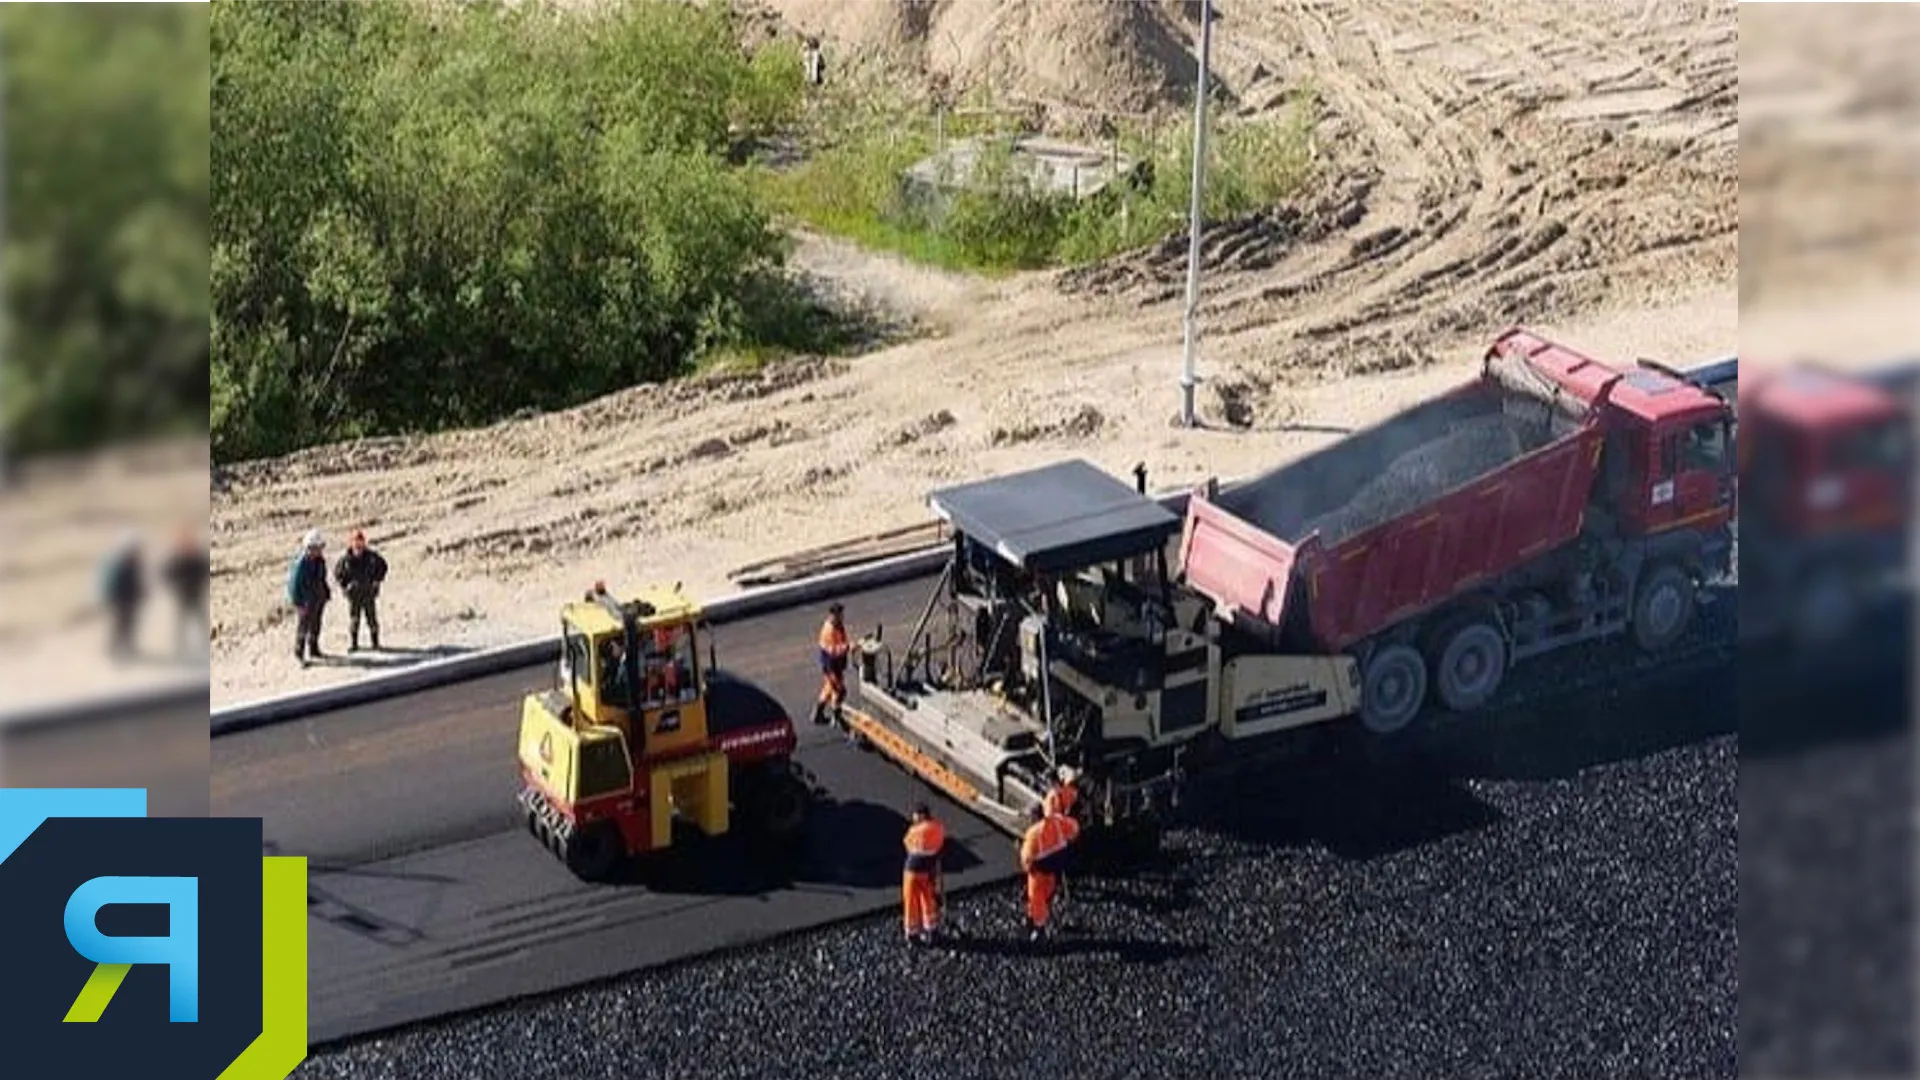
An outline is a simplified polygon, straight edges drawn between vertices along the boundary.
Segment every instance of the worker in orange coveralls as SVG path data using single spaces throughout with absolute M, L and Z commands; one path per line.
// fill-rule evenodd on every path
M 843 707 L 846 695 L 845 672 L 851 647 L 843 622 L 843 605 L 837 602 L 831 605 L 818 637 L 819 660 L 823 676 L 822 686 L 813 719 L 816 725 L 825 725 L 830 719 L 843 720 Z
M 1047 931 L 1053 899 L 1060 882 L 1061 866 L 1069 846 L 1079 836 L 1079 826 L 1073 818 L 1048 812 L 1043 805 L 1036 805 L 1031 812 L 1033 823 L 1025 832 L 1020 847 L 1020 862 L 1026 877 L 1026 894 L 1030 941 L 1040 941 Z
M 1072 817 L 1079 793 L 1075 785 L 1078 773 L 1071 766 L 1060 766 L 1056 784 L 1046 793 L 1043 804 L 1047 813 L 1067 817 Z
M 937 885 L 942 872 L 941 856 L 945 843 L 944 827 L 932 817 L 926 804 L 918 804 L 913 809 L 911 823 L 903 839 L 906 853 L 903 877 L 903 899 L 905 935 L 910 944 L 929 944 L 939 923 L 940 907 Z

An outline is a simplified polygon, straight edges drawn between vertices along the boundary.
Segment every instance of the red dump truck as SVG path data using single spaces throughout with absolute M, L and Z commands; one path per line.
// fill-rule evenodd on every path
M 1212 485 L 1190 499 L 1181 544 L 1181 575 L 1187 587 L 1211 600 L 1235 633 L 1259 639 L 1261 648 L 1354 656 L 1360 669 L 1363 724 L 1381 734 L 1404 728 L 1429 700 L 1459 713 L 1478 708 L 1494 696 L 1513 664 L 1575 644 L 1626 634 L 1642 649 L 1661 651 L 1685 636 L 1704 584 L 1731 568 L 1735 495 L 1732 409 L 1722 397 L 1671 373 L 1644 367 L 1624 371 L 1518 327 L 1495 339 L 1477 380 L 1283 467 L 1220 491 Z
M 1910 599 L 1910 542 L 1914 469 L 1911 400 L 1920 380 L 1920 362 L 1908 361 L 1865 372 L 1832 371 L 1808 365 L 1749 371 L 1745 436 L 1740 441 L 1742 485 L 1750 490 L 1744 506 L 1746 550 L 1742 559 L 1741 634 L 1742 640 L 1784 640 L 1809 651 L 1847 643 L 1866 613 L 1887 602 Z

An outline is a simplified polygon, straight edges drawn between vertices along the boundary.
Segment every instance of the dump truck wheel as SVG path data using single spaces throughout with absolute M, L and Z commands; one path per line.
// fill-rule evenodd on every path
M 1670 646 L 1686 632 L 1694 610 L 1694 587 L 1690 578 L 1677 566 L 1667 563 L 1656 566 L 1645 575 L 1635 593 L 1632 612 L 1632 634 L 1637 645 L 1646 652 L 1657 652 Z
M 1441 635 L 1432 659 L 1432 680 L 1435 698 L 1446 708 L 1459 713 L 1471 712 L 1484 706 L 1497 692 L 1504 678 L 1508 658 L 1505 640 L 1497 628 L 1484 618 L 1468 618 L 1452 626 Z
M 1395 644 L 1380 649 L 1368 659 L 1363 677 L 1363 701 L 1360 717 L 1364 728 L 1376 734 L 1392 734 L 1406 727 L 1419 712 L 1427 693 L 1428 675 L 1425 659 L 1411 645 Z
M 609 822 L 600 822 L 586 829 L 576 832 L 568 844 L 563 857 L 572 871 L 584 880 L 599 882 L 608 879 L 617 867 L 624 853 L 617 829 Z

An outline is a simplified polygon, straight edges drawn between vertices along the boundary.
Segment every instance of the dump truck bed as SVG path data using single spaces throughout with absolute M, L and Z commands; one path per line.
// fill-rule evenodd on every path
M 1490 360 L 1480 379 L 1299 460 L 1231 487 L 1210 500 L 1197 494 L 1189 503 L 1180 559 L 1185 582 L 1255 629 L 1304 631 L 1314 648 L 1336 653 L 1409 617 L 1423 613 L 1576 537 L 1580 532 L 1605 436 L 1596 411 L 1558 396 L 1521 366 Z

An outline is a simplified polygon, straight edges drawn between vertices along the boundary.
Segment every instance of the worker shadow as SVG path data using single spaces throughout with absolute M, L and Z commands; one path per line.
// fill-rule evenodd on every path
M 1498 824 L 1505 816 L 1447 773 L 1428 768 L 1416 758 L 1388 759 L 1336 745 L 1304 758 L 1277 765 L 1264 776 L 1237 776 L 1211 787 L 1184 808 L 1187 822 L 1205 831 L 1268 848 L 1319 847 L 1338 858 L 1363 861 L 1408 850 Z M 1187 855 L 1187 871 L 1197 871 L 1200 863 L 1236 857 L 1230 850 Z
M 411 667 L 432 661 L 468 654 L 474 651 L 470 646 L 438 645 L 419 648 L 387 648 L 379 652 L 335 653 L 323 658 L 319 663 L 323 666 L 331 666 L 369 670 L 387 670 Z
M 902 838 L 909 824 L 907 818 L 889 806 L 855 799 L 815 798 L 804 834 L 798 842 L 774 846 L 740 832 L 679 844 L 637 867 L 630 881 L 657 892 L 745 896 L 787 889 L 863 890 L 881 888 L 898 889 L 902 867 Z M 983 865 L 982 860 L 965 846 L 950 840 L 942 858 L 946 874 L 959 874 Z
M 209 662 L 209 653 L 204 650 L 176 650 L 170 651 L 155 649 L 135 648 L 122 653 L 110 653 L 110 659 L 119 666 L 136 669 L 167 669 L 176 670 L 205 669 Z
M 827 799 L 816 802 L 807 832 L 802 865 L 805 881 L 856 888 L 891 888 L 899 885 L 904 851 L 901 841 L 910 823 L 907 817 L 891 806 L 859 799 Z M 983 865 L 983 860 L 959 841 L 950 838 L 943 851 L 942 866 L 948 875 L 958 875 Z
M 1129 867 L 1124 874 L 1113 872 L 1074 876 L 1071 887 L 1073 900 L 1091 906 L 1126 910 L 1151 918 L 1165 918 L 1187 911 L 1195 905 L 1196 881 L 1180 851 L 1164 851 L 1150 863 Z

